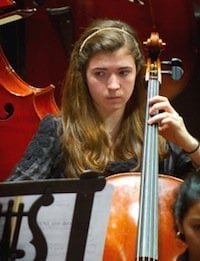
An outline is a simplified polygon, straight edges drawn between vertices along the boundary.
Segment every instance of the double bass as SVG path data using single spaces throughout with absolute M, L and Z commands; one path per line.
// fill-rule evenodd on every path
M 107 178 L 108 183 L 111 183 L 114 187 L 114 194 L 110 214 L 106 238 L 103 260 L 134 261 L 132 260 L 171 261 L 176 260 L 179 255 L 185 250 L 186 246 L 183 242 L 176 237 L 175 226 L 172 210 L 176 191 L 183 180 L 170 176 L 158 173 L 158 128 L 157 124 L 152 125 L 148 125 L 146 121 L 150 118 L 148 100 L 153 96 L 158 95 L 161 82 L 161 72 L 160 53 L 164 46 L 164 44 L 157 33 L 153 32 L 145 44 L 147 46 L 149 55 L 147 61 L 146 70 L 147 92 L 146 119 L 145 123 L 144 140 L 142 167 L 141 173 L 123 173 L 114 175 Z M 181 67 L 178 67 L 178 79 L 183 74 Z

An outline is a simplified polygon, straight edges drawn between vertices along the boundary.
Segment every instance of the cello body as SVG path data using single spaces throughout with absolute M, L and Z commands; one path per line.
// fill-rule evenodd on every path
M 0 135 L 1 139 L 0 148 L 1 157 L 0 162 L 1 171 L 0 176 L 0 181 L 4 181 L 11 173 L 15 165 L 21 158 L 25 149 L 35 133 L 41 120 L 47 113 L 55 114 L 59 114 L 59 109 L 54 98 L 54 93 L 55 87 L 52 85 L 42 88 L 35 87 L 25 82 L 15 71 L 10 64 L 4 53 L 0 45 Z M 6 10 L 6 7 L 15 6 L 16 2 L 11 0 L 3 0 L 0 4 L 0 8 Z M 4 19 L 4 16 L 0 17 Z
M 122 261 L 131 261 L 136 260 L 137 225 L 138 224 L 139 202 L 139 197 L 141 177 L 141 173 L 121 173 L 123 174 L 118 174 L 108 177 L 107 182 L 114 186 L 114 192 L 110 214 L 105 245 L 103 261 L 113 260 Z M 185 250 L 186 246 L 181 240 L 176 237 L 175 226 L 172 212 L 173 204 L 175 197 L 175 193 L 182 181 L 177 178 L 165 175 L 159 175 L 159 226 L 158 230 L 159 248 L 159 261 L 174 261 Z
M 0 135 L 1 139 L 0 148 L 1 157 L 0 162 L 1 169 L 0 180 L 3 181 L 9 176 L 15 164 L 19 161 L 22 156 L 24 151 L 37 129 L 41 119 L 48 113 L 55 114 L 59 114 L 59 109 L 54 98 L 54 86 L 52 85 L 42 88 L 38 88 L 31 86 L 22 80 L 16 73 L 9 63 L 1 48 L 0 51 L 0 125 Z
M 0 7 L 1 8 L 11 6 L 15 4 L 15 1 L 11 0 L 1 0 Z

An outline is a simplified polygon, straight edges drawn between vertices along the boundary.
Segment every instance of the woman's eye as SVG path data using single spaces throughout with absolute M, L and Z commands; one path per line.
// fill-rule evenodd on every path
M 105 74 L 105 72 L 103 71 L 97 71 L 93 74 L 97 77 L 103 77 Z
M 200 231 L 200 224 L 194 224 L 193 227 L 194 230 L 196 231 Z
M 126 76 L 131 72 L 128 70 L 122 70 L 124 71 L 120 71 L 119 74 L 124 77 L 125 76 Z

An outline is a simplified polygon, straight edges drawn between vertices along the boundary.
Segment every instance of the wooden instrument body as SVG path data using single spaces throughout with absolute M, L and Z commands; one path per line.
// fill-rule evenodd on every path
M 121 173 L 108 177 L 107 181 L 115 187 L 114 192 L 108 227 L 103 260 L 106 261 L 110 260 L 127 261 L 131 261 L 135 260 L 136 253 L 137 231 L 137 227 L 139 208 L 139 198 L 141 174 L 139 173 Z M 159 175 L 159 230 L 158 228 L 159 234 L 158 236 L 159 240 L 159 261 L 173 261 L 185 250 L 186 246 L 176 235 L 172 210 L 175 197 L 175 193 L 182 181 L 177 178 L 165 175 Z
M 1 169 L 0 180 L 6 179 L 10 174 L 15 165 L 21 158 L 25 149 L 35 133 L 42 118 L 48 113 L 55 114 L 59 114 L 59 109 L 56 104 L 54 97 L 54 86 L 50 85 L 44 88 L 37 88 L 29 85 L 20 78 L 16 73 L 9 63 L 1 48 L 0 53 L 0 93 L 1 91 L 0 100 L 0 132 L 1 142 L 0 147 L 1 157 L 0 161 Z
M 11 0 L 1 0 L 0 7 L 0 8 L 7 7 L 11 6 L 15 4 L 15 1 Z

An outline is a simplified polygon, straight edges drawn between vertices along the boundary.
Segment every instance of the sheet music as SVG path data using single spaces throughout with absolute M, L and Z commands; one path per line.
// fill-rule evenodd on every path
M 38 213 L 38 223 L 47 240 L 48 248 L 48 252 L 47 261 L 64 261 L 66 257 L 67 246 L 69 241 L 70 231 L 75 203 L 76 195 L 75 193 L 67 193 L 61 194 L 54 194 L 54 202 L 49 206 L 42 206 Z M 97 192 L 95 194 L 94 202 L 91 217 L 86 246 L 84 261 L 102 261 L 107 225 L 108 221 L 112 198 L 113 186 L 107 183 L 103 191 Z M 27 217 L 23 217 L 17 248 L 25 250 L 26 254 L 24 258 L 17 259 L 15 260 L 29 261 L 34 260 L 35 254 L 34 246 L 30 243 L 33 238 L 27 222 Z M 25 210 L 28 210 L 36 198 L 40 197 L 40 195 L 35 196 L 24 196 L 19 198 L 21 199 L 25 205 Z M 2 201 L 1 197 L 0 201 Z

